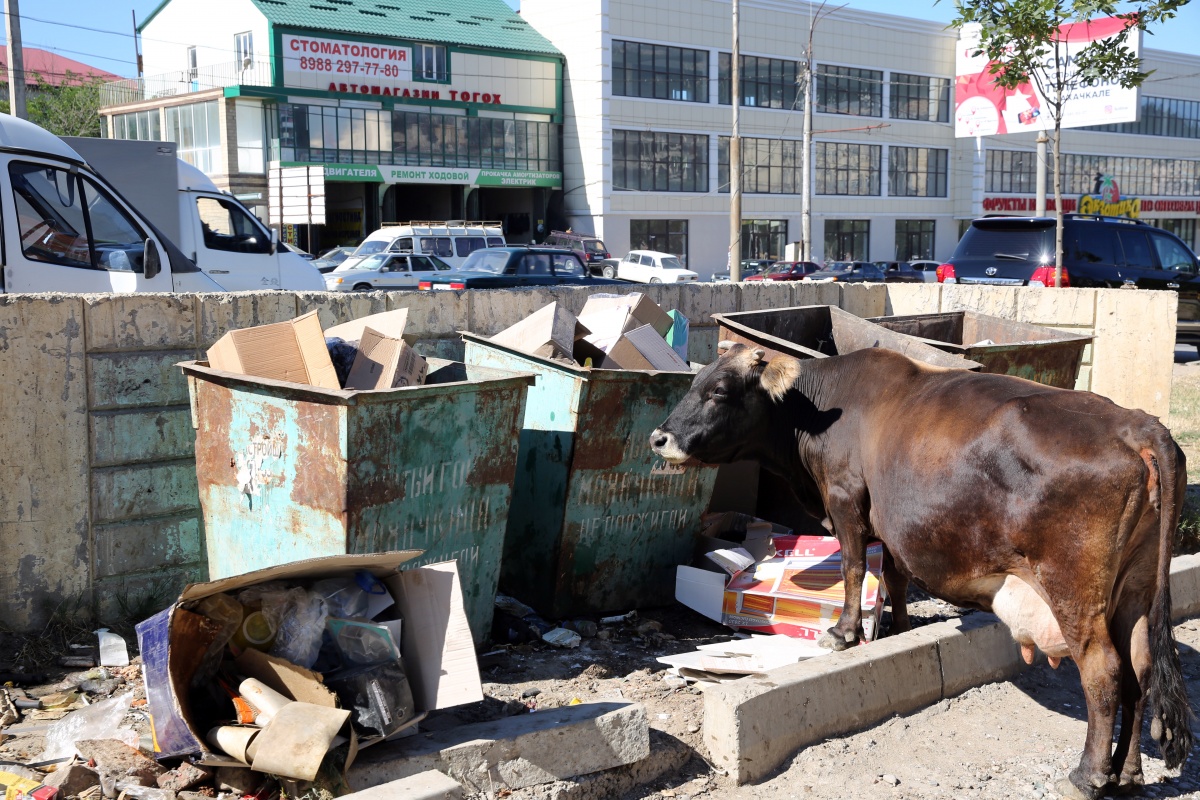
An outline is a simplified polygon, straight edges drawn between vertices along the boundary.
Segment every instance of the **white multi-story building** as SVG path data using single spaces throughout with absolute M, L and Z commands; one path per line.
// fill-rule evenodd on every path
M 565 54 L 563 172 L 565 213 L 576 231 L 597 233 L 614 254 L 646 247 L 676 253 L 703 276 L 726 269 L 729 243 L 728 139 L 731 128 L 730 86 L 731 0 L 522 0 L 521 15 Z M 813 256 L 817 259 L 901 260 L 949 257 L 969 219 L 988 213 L 1033 214 L 1035 182 L 1035 134 L 1024 133 L 973 139 L 955 139 L 953 104 L 957 32 L 940 24 L 897 16 L 843 9 L 822 16 L 815 29 L 814 139 L 811 171 Z M 783 258 L 785 244 L 801 239 L 803 56 L 815 7 L 799 0 L 741 0 L 743 201 L 742 258 Z M 1200 183 L 1200 57 L 1143 49 L 1146 68 L 1156 71 L 1142 89 L 1138 122 L 1064 132 L 1064 209 L 1073 210 L 1080 196 L 1092 192 L 1098 175 L 1112 178 L 1127 196 L 1141 197 L 1141 218 L 1172 230 L 1195 247 Z

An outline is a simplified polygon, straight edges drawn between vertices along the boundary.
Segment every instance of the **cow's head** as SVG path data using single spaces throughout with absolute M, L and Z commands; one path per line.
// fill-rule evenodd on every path
M 650 445 L 656 454 L 671 463 L 679 464 L 693 458 L 709 463 L 728 463 L 747 458 L 758 458 L 762 447 L 769 446 L 771 409 L 781 403 L 792 387 L 800 371 L 799 361 L 785 356 L 777 356 L 768 363 L 763 362 L 764 351 L 737 344 L 722 342 L 719 348 L 724 354 L 697 375 L 689 391 L 659 428 L 651 434 Z

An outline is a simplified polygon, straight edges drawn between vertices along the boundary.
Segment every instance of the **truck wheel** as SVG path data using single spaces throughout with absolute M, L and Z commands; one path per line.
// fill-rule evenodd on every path
M 614 279 L 616 276 L 616 271 L 611 265 L 607 265 L 603 267 L 602 272 L 603 277 L 610 279 Z
M 660 284 L 663 282 L 658 278 L 651 278 L 649 282 L 651 284 Z
M 361 283 L 354 286 L 353 289 L 355 291 L 372 291 L 374 287 L 369 284 L 365 283 Z

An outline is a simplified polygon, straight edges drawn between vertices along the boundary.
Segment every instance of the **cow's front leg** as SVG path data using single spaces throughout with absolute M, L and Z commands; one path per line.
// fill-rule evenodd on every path
M 845 592 L 843 608 L 837 623 L 819 640 L 818 645 L 836 650 L 843 650 L 856 644 L 863 638 L 861 622 L 861 599 L 863 582 L 865 575 L 865 548 L 868 535 L 868 530 L 864 513 L 865 504 L 847 492 L 835 489 L 831 491 L 827 506 L 831 523 L 841 549 L 841 568 Z

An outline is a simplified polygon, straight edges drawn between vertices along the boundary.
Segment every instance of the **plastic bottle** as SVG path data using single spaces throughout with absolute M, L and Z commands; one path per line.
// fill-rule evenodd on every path
M 271 622 L 270 618 L 260 610 L 249 611 L 232 638 L 232 643 L 240 650 L 250 648 L 262 651 L 269 651 L 274 642 L 277 632 L 275 625 Z

